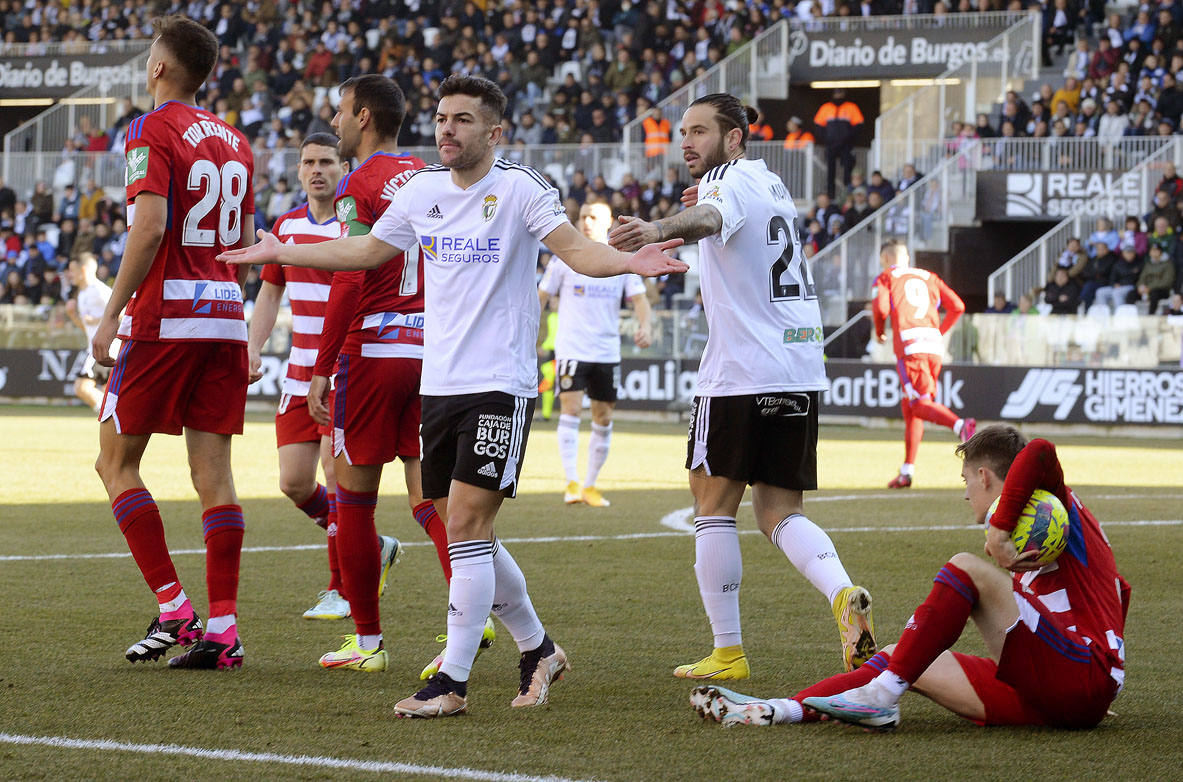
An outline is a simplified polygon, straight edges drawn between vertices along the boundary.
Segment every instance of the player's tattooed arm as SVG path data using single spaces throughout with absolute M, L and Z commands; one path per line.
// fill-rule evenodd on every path
M 722 217 L 716 208 L 703 205 L 696 205 L 670 217 L 660 219 L 651 223 L 636 217 L 620 216 L 621 224 L 612 229 L 609 235 L 609 245 L 625 252 L 633 252 L 646 244 L 679 238 L 687 242 L 694 242 L 719 232 L 722 227 Z

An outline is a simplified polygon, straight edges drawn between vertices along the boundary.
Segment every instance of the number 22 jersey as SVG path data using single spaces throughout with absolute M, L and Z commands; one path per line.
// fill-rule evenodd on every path
M 217 254 L 240 245 L 244 231 L 254 231 L 253 158 L 246 136 L 203 109 L 177 101 L 168 101 L 130 124 L 125 147 L 127 162 L 126 182 L 128 226 L 134 225 L 137 195 L 150 192 L 168 199 L 165 231 L 151 267 L 129 303 L 118 335 L 141 341 L 175 341 L 190 340 L 247 343 L 241 290 L 237 282 L 237 268 L 217 261 Z
M 823 365 L 822 325 L 815 289 L 795 230 L 796 208 L 782 181 L 760 160 L 736 159 L 708 171 L 698 184 L 698 204 L 712 206 L 723 217 L 720 232 L 700 240 L 700 283 L 709 332 L 698 375 L 698 396 L 733 396 L 778 391 L 810 391 L 828 388 Z

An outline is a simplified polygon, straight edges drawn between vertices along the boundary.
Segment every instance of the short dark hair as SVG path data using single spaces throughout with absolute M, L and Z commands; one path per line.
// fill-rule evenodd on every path
M 187 91 L 195 93 L 210 75 L 216 62 L 218 53 L 218 40 L 211 31 L 199 23 L 188 17 L 180 15 L 170 15 L 155 18 L 152 23 L 159 42 L 164 45 L 184 70 L 187 78 L 178 85 Z
M 715 118 L 724 135 L 734 129 L 739 129 L 742 133 L 740 146 L 745 149 L 750 133 L 749 126 L 757 120 L 758 114 L 757 110 L 750 106 L 745 106 L 734 96 L 724 93 L 712 93 L 692 101 L 691 106 L 702 105 L 710 105 L 715 111 Z
M 301 152 L 306 146 L 314 144 L 337 149 L 339 140 L 336 135 L 326 132 L 316 132 L 308 135 L 304 138 L 300 145 Z
M 482 77 L 457 74 L 451 74 L 441 83 L 438 92 L 440 98 L 458 94 L 477 98 L 483 109 L 493 116 L 495 123 L 501 121 L 504 116 L 507 105 L 507 99 L 504 93 L 496 83 Z
M 406 100 L 404 94 L 398 84 L 386 77 L 376 74 L 366 74 L 347 79 L 339 88 L 340 94 L 352 91 L 354 116 L 363 108 L 367 108 L 374 119 L 375 129 L 381 138 L 396 138 L 406 115 Z
M 1001 479 L 1005 479 L 1011 465 L 1018 454 L 1028 444 L 1026 439 L 1015 427 L 1005 424 L 993 424 L 979 429 L 969 440 L 958 445 L 954 452 L 967 463 L 981 464 L 985 466 Z

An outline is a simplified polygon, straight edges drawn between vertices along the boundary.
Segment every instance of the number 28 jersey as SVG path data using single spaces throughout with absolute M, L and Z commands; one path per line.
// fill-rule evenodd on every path
M 128 226 L 134 225 L 136 197 L 145 192 L 166 197 L 168 210 L 164 234 L 148 274 L 130 301 L 119 331 L 120 336 L 143 341 L 175 341 L 190 340 L 247 343 L 241 290 L 237 282 L 237 268 L 215 260 L 219 252 L 239 246 L 244 231 L 254 231 L 253 158 L 246 136 L 201 108 L 171 100 L 130 124 L 125 147 L 127 160 L 126 181 Z
M 760 160 L 737 159 L 710 170 L 698 184 L 698 203 L 714 207 L 722 216 L 721 232 L 700 241 L 700 283 L 709 333 L 698 375 L 698 396 L 732 396 L 777 391 L 825 390 L 827 383 L 824 371 L 821 316 L 814 287 L 795 229 L 797 211 L 782 181 Z

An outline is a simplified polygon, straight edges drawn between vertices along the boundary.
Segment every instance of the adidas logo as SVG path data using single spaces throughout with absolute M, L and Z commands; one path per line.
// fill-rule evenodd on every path
M 496 468 L 495 463 L 491 461 L 477 471 L 478 475 L 494 478 L 498 477 L 498 472 Z
M 428 212 L 426 216 L 433 219 L 443 219 L 443 215 L 436 203 Z

